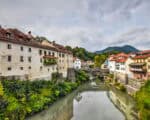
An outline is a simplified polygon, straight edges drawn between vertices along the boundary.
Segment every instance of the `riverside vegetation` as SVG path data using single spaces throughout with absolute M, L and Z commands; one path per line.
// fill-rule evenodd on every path
M 0 120 L 24 120 L 25 118 L 26 117 L 34 114 L 48 108 L 49 106 L 59 99 L 65 96 L 74 90 L 80 85 L 88 81 L 89 79 L 89 77 L 87 73 L 83 71 L 76 71 L 76 81 L 74 82 L 68 82 L 70 81 L 64 82 L 59 82 L 47 81 L 42 80 L 36 81 L 28 81 L 12 80 L 14 81 L 6 80 L 0 81 Z
M 139 112 L 139 114 L 140 120 L 150 120 L 150 81 L 149 79 L 143 87 L 141 87 L 141 89 L 136 93 L 135 98 L 136 102 L 137 100 L 137 109 Z
M 137 105 L 136 104 L 135 110 L 138 111 L 139 115 L 140 116 L 138 116 L 140 120 L 150 120 L 150 80 L 147 80 L 147 81 L 144 86 L 142 86 L 140 90 L 135 93 L 136 94 L 132 96 L 134 99 Z M 118 83 L 117 82 L 112 84 L 114 76 L 112 75 L 114 74 L 109 74 L 108 76 L 108 80 L 106 80 L 106 84 L 111 84 L 117 88 L 119 90 L 123 92 L 126 92 L 126 89 L 122 84 Z

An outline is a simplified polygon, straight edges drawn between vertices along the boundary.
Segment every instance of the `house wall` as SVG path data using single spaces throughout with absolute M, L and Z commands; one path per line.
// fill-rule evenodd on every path
M 116 63 L 116 72 L 125 73 L 126 73 L 126 68 L 125 63 Z
M 147 62 L 147 76 L 149 80 L 150 78 L 150 57 L 148 57 Z
M 116 68 L 116 64 L 115 61 L 108 61 L 108 67 L 111 73 L 115 72 Z
M 63 58 L 59 58 L 58 55 L 58 53 L 59 52 L 50 50 L 38 48 L 17 44 L 6 42 L 4 42 L 0 41 L 0 76 L 6 77 L 11 76 L 25 76 L 29 79 L 31 80 L 38 79 L 44 79 L 49 80 L 51 79 L 51 75 L 53 72 L 57 72 L 57 67 L 58 69 L 58 71 L 62 72 L 64 77 L 68 76 L 67 75 L 67 68 L 73 66 L 73 59 L 72 55 L 65 54 L 65 57 Z M 57 65 L 44 66 L 43 64 L 43 60 L 44 52 L 45 50 L 48 56 L 49 53 L 54 53 L 55 57 L 58 57 L 58 63 Z M 8 44 L 10 44 L 12 48 L 10 49 L 7 48 Z M 23 56 L 23 62 L 20 61 L 20 56 Z M 8 59 L 8 56 L 11 56 L 11 60 L 9 63 Z M 42 50 L 42 55 L 39 54 L 39 50 Z M 28 61 L 28 57 L 31 57 L 31 62 Z M 23 47 L 23 51 L 21 51 L 21 46 Z M 29 48 L 31 48 L 31 52 L 29 52 Z M 62 69 L 58 68 L 61 66 Z M 59 61 L 60 59 L 61 61 L 60 63 Z M 10 69 L 11 67 L 11 70 L 7 70 Z M 22 70 L 20 69 L 23 68 Z
M 63 77 L 67 77 L 67 72 L 68 68 L 73 68 L 73 55 L 59 52 L 58 55 L 58 72 L 63 74 Z
M 74 62 L 74 68 L 77 69 L 81 69 L 81 63 L 80 59 L 76 59 Z
M 126 73 L 129 79 L 130 77 L 131 79 L 134 78 L 133 74 L 130 70 L 130 64 L 134 62 L 132 58 L 129 57 L 126 61 L 125 66 L 126 66 L 125 70 L 126 68 Z

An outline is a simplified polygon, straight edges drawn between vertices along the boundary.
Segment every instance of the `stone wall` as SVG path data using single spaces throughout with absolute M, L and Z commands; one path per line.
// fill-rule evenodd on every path
M 127 75 L 123 73 L 115 72 L 114 75 L 114 79 L 118 82 L 124 84 L 128 84 L 128 79 Z
M 67 74 L 68 72 L 67 77 L 67 79 L 73 82 L 75 81 L 75 70 L 73 68 L 69 68 Z

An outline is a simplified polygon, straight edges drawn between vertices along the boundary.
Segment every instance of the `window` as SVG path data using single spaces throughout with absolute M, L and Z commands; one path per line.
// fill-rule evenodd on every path
M 47 53 L 48 52 L 44 51 L 44 55 L 47 55 Z
M 9 54 L 8 58 L 8 62 L 11 62 L 11 56 Z
M 55 56 L 55 53 L 53 51 L 52 56 Z
M 62 58 L 63 57 L 66 55 L 62 54 Z
M 24 50 L 22 45 L 20 48 L 21 52 L 22 51 Z
M 6 33 L 7 38 L 10 38 L 11 37 L 11 33 Z
M 28 50 L 30 53 L 32 51 L 30 47 Z
M 20 70 L 23 70 L 23 67 L 20 67 Z
M 28 69 L 31 69 L 31 66 L 29 66 Z
M 49 69 L 48 67 L 48 71 L 49 73 Z
M 42 63 L 42 58 L 40 58 L 40 62 Z
M 23 56 L 20 56 L 20 62 L 24 62 Z
M 28 57 L 28 61 L 31 62 L 31 57 Z
M 49 55 L 51 55 L 51 52 L 49 52 Z
M 42 50 L 39 50 L 39 54 L 42 55 Z
M 42 65 L 40 68 L 40 71 L 42 71 Z
M 7 47 L 9 49 L 13 48 L 12 47 L 11 44 L 8 44 Z
M 7 71 L 11 71 L 11 67 L 6 68 L 9 70 Z
M 61 57 L 61 53 L 59 53 L 59 57 Z

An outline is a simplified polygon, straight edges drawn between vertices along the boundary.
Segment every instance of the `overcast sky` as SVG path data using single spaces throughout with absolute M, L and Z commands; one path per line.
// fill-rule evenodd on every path
M 0 24 L 4 27 L 15 27 L 22 30 L 22 31 L 27 32 L 31 30 L 33 35 L 45 36 L 50 40 L 54 40 L 59 43 L 66 45 L 86 47 L 85 48 L 91 51 L 100 50 L 106 47 L 111 46 L 130 44 L 140 49 L 150 49 L 150 0 L 0 0 Z

